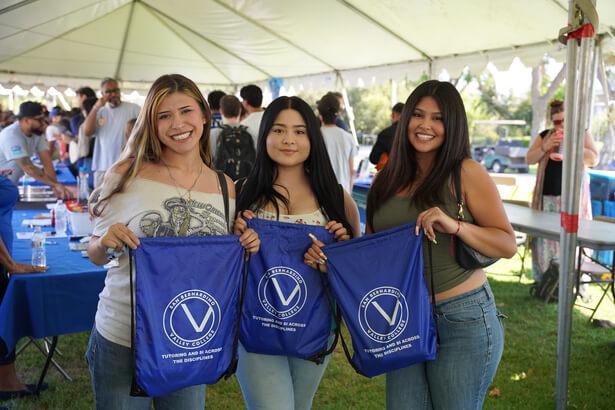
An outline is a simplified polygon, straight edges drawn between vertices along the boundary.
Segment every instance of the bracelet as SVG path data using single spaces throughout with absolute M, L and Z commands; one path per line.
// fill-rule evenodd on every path
M 124 254 L 126 250 L 126 247 L 124 246 L 121 251 L 117 251 L 113 248 L 106 248 L 105 253 L 106 256 L 109 261 L 113 260 L 118 258 Z
M 461 221 L 459 220 L 457 220 L 458 224 L 457 229 L 453 235 L 453 236 L 457 236 L 460 231 L 461 225 Z

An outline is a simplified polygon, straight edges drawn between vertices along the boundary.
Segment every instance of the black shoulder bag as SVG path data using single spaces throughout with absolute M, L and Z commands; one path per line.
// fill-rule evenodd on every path
M 468 245 L 459 238 L 455 236 L 454 238 L 455 244 L 455 257 L 459 265 L 464 268 L 469 270 L 483 268 L 491 265 L 499 260 L 499 258 L 495 258 L 484 255 Z M 453 172 L 454 184 L 458 210 L 457 213 L 457 218 L 460 222 L 465 221 L 465 218 L 463 208 L 464 204 L 461 186 L 461 163 L 454 168 Z

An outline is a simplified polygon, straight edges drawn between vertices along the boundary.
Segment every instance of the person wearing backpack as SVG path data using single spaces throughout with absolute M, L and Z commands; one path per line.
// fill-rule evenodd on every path
M 238 98 L 233 95 L 225 95 L 220 101 L 220 112 L 222 116 L 222 127 L 217 129 L 213 129 L 210 144 L 213 155 L 213 159 L 215 168 L 223 172 L 235 181 L 241 178 L 247 177 L 254 164 L 256 153 L 254 141 L 246 126 L 240 124 L 241 108 L 241 103 Z
M 359 210 L 350 195 L 338 185 L 317 119 L 309 105 L 298 97 L 279 97 L 268 106 L 264 113 L 260 130 L 257 156 L 254 168 L 245 181 L 237 182 L 237 204 L 238 216 L 235 226 L 235 234 L 242 234 L 248 225 L 244 219 L 258 218 L 295 224 L 314 225 L 322 226 L 334 236 L 337 242 L 360 236 Z M 248 409 L 285 409 L 306 410 L 311 408 L 314 396 L 331 356 L 327 355 L 321 365 L 301 358 L 280 355 L 250 353 L 240 344 L 238 352 L 239 358 L 237 377 Z M 304 261 L 310 268 L 323 270 L 325 261 L 312 252 L 304 254 Z

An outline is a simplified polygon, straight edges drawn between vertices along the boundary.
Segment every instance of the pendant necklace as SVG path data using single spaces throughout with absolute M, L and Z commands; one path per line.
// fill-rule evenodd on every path
M 191 195 L 191 191 L 193 190 L 201 176 L 203 171 L 203 165 L 201 164 L 199 172 L 197 176 L 191 186 L 187 189 L 183 188 L 173 176 L 171 172 L 169 167 L 164 160 L 161 160 L 165 167 L 167 171 L 169 176 L 173 183 L 178 194 L 180 199 L 188 206 L 192 200 Z M 182 195 L 179 189 L 180 187 L 187 191 Z M 185 197 L 189 200 L 187 202 Z

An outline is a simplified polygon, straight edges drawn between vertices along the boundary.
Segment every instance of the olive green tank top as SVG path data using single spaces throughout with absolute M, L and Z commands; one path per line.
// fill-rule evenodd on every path
M 473 270 L 467 270 L 460 266 L 455 259 L 452 244 L 452 235 L 436 232 L 436 238 L 437 244 L 432 243 L 432 252 L 435 294 L 440 293 L 459 285 L 472 275 Z M 394 196 L 382 205 L 374 215 L 373 220 L 373 231 L 377 232 L 389 229 L 397 226 L 416 221 L 418 214 L 424 210 L 419 210 L 413 202 L 407 197 Z M 440 208 L 452 218 L 457 219 L 457 202 L 447 186 L 444 206 Z M 430 261 L 428 255 L 428 244 L 426 239 L 423 239 L 423 252 L 425 279 L 427 286 L 431 292 Z M 473 217 L 464 205 L 465 222 L 474 223 Z

